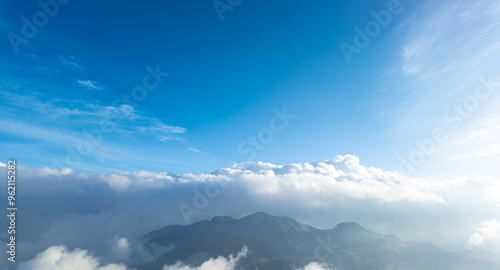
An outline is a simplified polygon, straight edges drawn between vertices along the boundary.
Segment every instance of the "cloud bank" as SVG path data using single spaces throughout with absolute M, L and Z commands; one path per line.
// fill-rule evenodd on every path
M 376 168 L 362 166 L 356 156 L 349 155 L 335 157 L 335 159 L 317 162 L 277 165 L 260 162 L 251 162 L 236 164 L 228 168 L 222 168 L 212 173 L 175 175 L 171 173 L 156 173 L 144 171 L 109 174 L 96 173 L 92 174 L 72 174 L 78 178 L 83 179 L 94 176 L 98 180 L 108 184 L 110 188 L 121 191 L 131 188 L 152 187 L 156 188 L 197 183 L 207 183 L 234 182 L 239 184 L 254 196 L 282 196 L 302 199 L 304 204 L 309 204 L 314 207 L 328 206 L 331 202 L 331 196 L 339 196 L 360 199 L 372 199 L 379 203 L 386 203 L 398 201 L 403 201 L 433 203 L 445 203 L 443 199 L 434 193 L 438 189 L 438 184 L 420 179 L 406 177 L 394 171 L 384 171 Z M 59 170 L 43 168 L 35 172 L 44 175 L 53 175 L 62 178 L 74 171 L 69 169 Z
M 264 211 L 274 215 L 293 217 L 301 222 L 322 228 L 332 228 L 340 221 L 356 221 L 368 228 L 382 233 L 395 234 L 406 240 L 431 241 L 445 248 L 463 249 L 466 244 L 488 243 L 485 247 L 496 250 L 498 239 L 490 237 L 487 229 L 476 229 L 484 220 L 497 220 L 500 206 L 500 182 L 492 178 L 465 178 L 436 181 L 406 177 L 396 172 L 363 166 L 355 155 L 343 155 L 330 160 L 281 165 L 259 162 L 241 163 L 209 173 L 199 174 L 175 174 L 167 172 L 134 171 L 113 173 L 85 172 L 68 169 L 18 167 L 19 187 L 18 197 L 24 206 L 18 210 L 23 219 L 19 224 L 19 230 L 27 233 L 20 235 L 19 244 L 23 246 L 23 253 L 19 255 L 19 261 L 32 260 L 38 253 L 51 247 L 64 245 L 69 250 L 88 250 L 96 257 L 101 258 L 103 263 L 121 263 L 128 266 L 169 250 L 150 251 L 143 246 L 145 234 L 170 224 L 185 224 L 211 218 L 217 215 L 227 215 L 236 218 L 259 211 Z M 5 199 L 6 190 L 0 190 L 0 201 Z M 0 234 L 0 244 L 5 244 L 6 238 Z M 0 166 L 0 173 L 5 173 L 6 168 Z M 60 250 L 60 254 L 72 253 Z

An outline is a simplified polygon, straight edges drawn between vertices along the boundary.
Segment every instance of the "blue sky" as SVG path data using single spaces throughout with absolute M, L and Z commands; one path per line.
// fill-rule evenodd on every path
M 25 44 L 19 45 L 17 54 L 8 39 L 8 33 L 22 34 L 23 16 L 30 20 L 42 8 L 34 1 L 2 1 L 0 23 L 4 36 L 1 42 L 0 109 L 2 159 L 17 158 L 22 164 L 33 167 L 67 167 L 108 172 L 141 170 L 206 173 L 234 162 L 257 160 L 278 164 L 330 159 L 339 154 L 352 154 L 360 157 L 363 164 L 389 170 L 397 170 L 400 164 L 399 156 L 406 158 L 416 147 L 413 141 L 429 137 L 435 127 L 441 126 L 443 111 L 465 97 L 478 77 L 493 73 L 496 37 L 486 33 L 496 15 L 482 16 L 494 2 L 448 2 L 439 4 L 423 1 L 363 1 L 354 5 L 349 1 L 318 1 L 314 3 L 282 1 L 265 2 L 245 1 L 224 13 L 222 22 L 212 2 L 193 2 L 151 1 L 147 3 L 108 1 L 72 1 L 59 7 L 58 12 Z M 362 29 L 374 19 L 371 13 L 388 9 L 389 4 L 400 9 L 359 54 L 351 54 L 349 63 L 339 47 L 342 42 L 354 44 L 355 27 Z M 286 109 L 294 118 L 252 157 L 238 150 L 242 143 L 269 126 L 275 110 L 282 111 Z M 133 106 L 112 102 L 142 83 L 148 67 L 169 73 L 147 97 Z M 75 163 L 68 164 L 67 157 L 79 146 L 88 145 L 89 140 L 81 133 L 99 129 L 100 121 L 111 121 L 116 129 L 108 133 Z M 414 172 L 418 175 L 439 175 L 443 165 L 438 165 L 440 151 L 427 157 L 428 161 Z M 473 58 L 466 55 L 479 50 L 486 60 L 474 68 Z M 496 111 L 491 107 L 481 106 L 485 122 L 493 120 L 487 110 Z M 465 43 L 472 36 L 479 41 Z
M 329 229 L 339 221 L 356 221 L 379 232 L 399 235 L 404 239 L 434 242 L 453 251 L 479 246 L 500 253 L 500 173 L 500 5 L 497 0 L 395 1 L 282 1 L 216 0 L 217 8 L 228 9 L 220 16 L 212 1 L 106 1 L 48 0 L 50 16 L 36 1 L 1 0 L 0 11 L 0 171 L 6 171 L 7 159 L 18 159 L 20 199 L 23 203 L 20 245 L 24 246 L 20 261 L 28 260 L 51 246 L 66 245 L 69 251 L 81 247 L 110 262 L 127 262 L 135 257 L 133 247 L 142 252 L 136 237 L 169 224 L 186 224 L 220 215 L 241 216 L 258 211 L 293 217 L 305 223 Z M 222 188 L 201 207 L 196 207 L 197 190 L 206 191 L 218 183 Z M 112 252 L 121 238 L 130 241 L 129 259 L 115 258 Z M 187 205 L 196 211 L 187 216 L 181 205 Z M 0 246 L 8 239 L 5 232 L 0 234 Z

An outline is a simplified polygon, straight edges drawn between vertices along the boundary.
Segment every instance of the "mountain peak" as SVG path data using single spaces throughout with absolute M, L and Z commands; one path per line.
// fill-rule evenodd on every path
M 273 216 L 261 211 L 251 214 L 245 216 L 240 219 L 235 219 L 229 216 L 215 216 L 209 221 L 212 222 L 224 222 L 240 220 L 251 221 L 260 222 L 266 220 L 270 220 L 274 218 L 279 218 L 274 216 Z
M 275 217 L 273 216 L 272 216 L 262 211 L 260 211 L 253 214 L 250 214 L 242 218 L 247 218 L 251 219 L 258 218 L 264 218 Z
M 235 220 L 231 217 L 227 216 L 215 216 L 209 221 L 214 222 L 223 222 L 232 221 Z
M 355 222 L 341 222 L 337 224 L 335 228 L 336 230 L 345 231 L 365 231 L 365 230 L 362 226 Z

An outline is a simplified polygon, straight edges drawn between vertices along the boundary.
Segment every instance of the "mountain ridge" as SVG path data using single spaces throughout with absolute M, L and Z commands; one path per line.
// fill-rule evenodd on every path
M 445 251 L 431 243 L 406 242 L 393 235 L 383 235 L 366 229 L 356 222 L 340 222 L 334 228 L 325 230 L 301 223 L 289 217 L 279 217 L 260 212 L 237 219 L 227 216 L 215 216 L 208 220 L 199 221 L 189 225 L 170 225 L 148 233 L 146 246 L 174 247 L 171 251 L 161 255 L 150 262 L 139 265 L 137 269 L 160 269 L 164 265 L 170 265 L 180 261 L 186 264 L 199 266 L 203 261 L 221 256 L 227 257 L 236 253 L 244 246 L 248 247 L 249 253 L 238 262 L 241 269 L 299 269 L 311 262 L 318 262 L 344 270 L 363 270 L 367 269 L 380 270 L 392 269 L 397 270 L 474 270 L 499 270 L 498 266 L 480 262 L 471 258 L 463 258 L 462 255 Z

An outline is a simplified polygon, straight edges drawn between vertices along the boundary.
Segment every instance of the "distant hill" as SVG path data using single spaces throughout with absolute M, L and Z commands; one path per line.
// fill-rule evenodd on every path
M 298 222 L 288 217 L 278 217 L 259 212 L 240 219 L 234 219 L 230 217 L 215 217 L 208 221 L 203 221 L 188 225 L 172 225 L 147 234 L 148 246 L 158 245 L 166 247 L 174 247 L 171 251 L 163 254 L 153 261 L 136 266 L 139 269 L 161 269 L 164 264 L 173 264 L 180 260 L 185 264 L 198 265 L 211 258 L 234 255 L 246 245 L 249 251 L 246 257 L 240 260 L 238 266 L 242 269 L 262 270 L 273 269 L 297 269 L 313 261 L 325 263 L 333 269 L 354 270 L 499 270 L 498 264 L 479 261 L 462 253 L 447 252 L 430 243 L 405 242 L 394 236 L 381 235 L 368 230 L 354 222 L 339 223 L 334 229 L 322 230 Z

